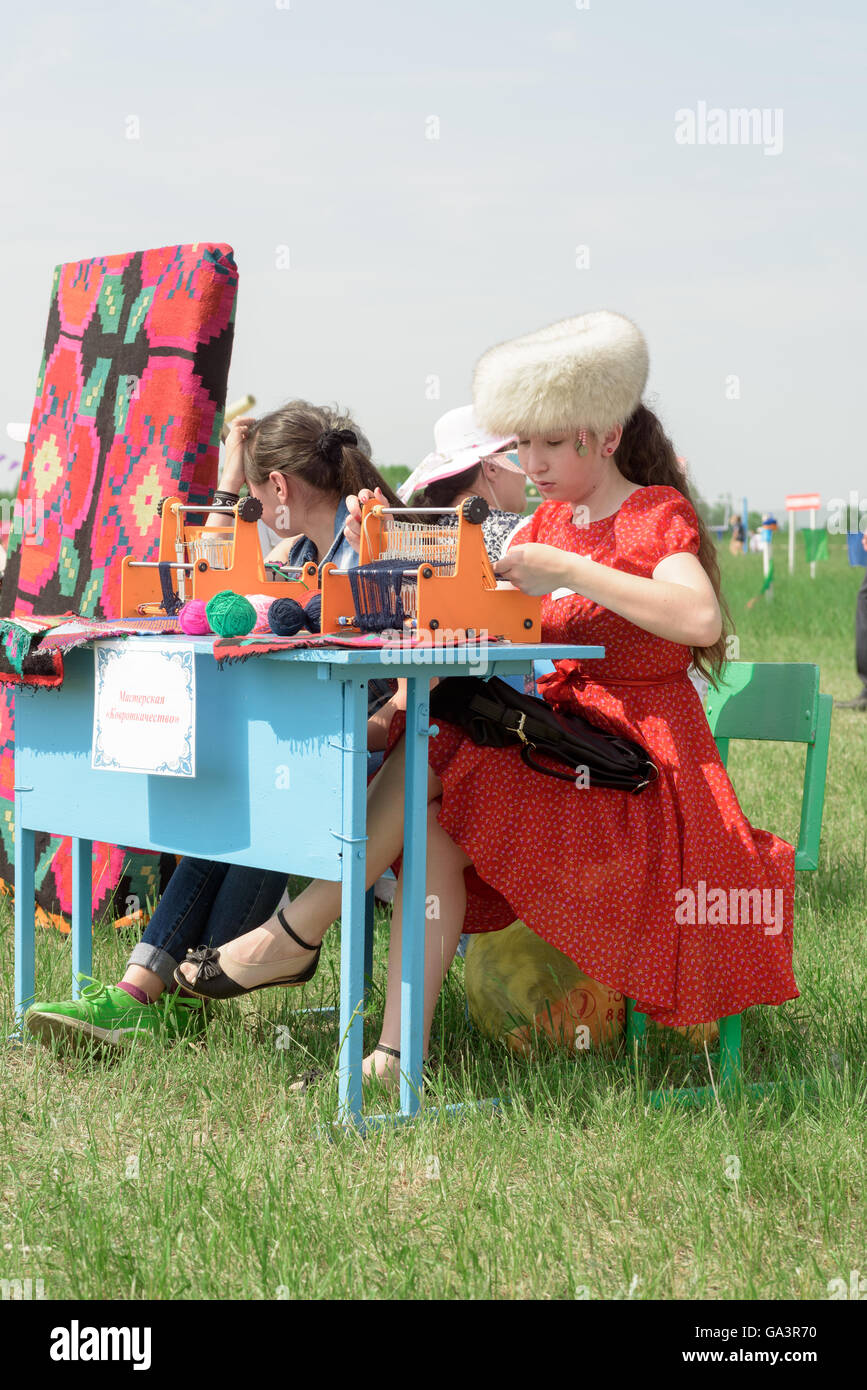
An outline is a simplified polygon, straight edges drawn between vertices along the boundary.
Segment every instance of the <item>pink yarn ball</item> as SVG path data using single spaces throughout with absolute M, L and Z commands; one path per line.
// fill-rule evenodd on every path
M 190 635 L 204 635 L 211 632 L 206 616 L 206 605 L 203 600 L 193 599 L 183 605 L 178 614 L 178 621 L 182 631 Z
M 257 594 L 255 595 L 245 595 L 249 603 L 254 607 L 256 614 L 256 622 L 253 633 L 263 633 L 271 631 L 268 619 L 268 611 L 274 598 L 266 595 Z

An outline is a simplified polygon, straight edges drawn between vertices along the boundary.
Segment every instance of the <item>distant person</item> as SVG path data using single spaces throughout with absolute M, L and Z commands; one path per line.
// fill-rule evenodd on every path
M 217 947 L 289 906 L 286 873 L 184 855 L 175 870 L 139 942 L 134 945 L 122 979 L 113 985 L 91 978 L 79 998 L 35 1002 L 24 1017 L 28 1030 L 42 1041 L 72 1047 L 88 1039 L 115 1048 L 137 1033 L 155 1036 L 165 1043 L 202 1034 L 206 1025 L 201 1003 L 179 992 L 173 974 L 190 949 Z M 332 561 L 341 572 L 357 565 L 357 552 L 343 533 L 349 516 L 346 499 L 365 489 L 377 489 L 386 504 L 399 507 L 399 500 L 370 460 L 368 442 L 349 415 L 297 399 L 257 420 L 246 417 L 234 419 L 226 441 L 227 458 L 214 501 L 233 505 L 244 482 L 263 505 L 263 520 L 278 535 L 289 535 L 292 544 L 282 557 L 291 565 Z M 368 738 L 373 751 L 384 749 L 392 697 L 391 683 L 379 680 L 368 682 Z M 212 514 L 222 523 L 226 513 Z
M 855 622 L 856 656 L 856 669 L 862 685 L 861 693 L 853 699 L 845 701 L 835 701 L 836 707 L 863 710 L 867 710 L 867 569 L 857 594 Z M 862 546 L 867 552 L 867 531 L 862 536 Z
M 450 409 L 434 424 L 434 451 L 428 454 L 397 490 L 401 501 L 418 508 L 438 507 L 455 508 L 472 496 L 483 497 L 492 508 L 482 527 L 485 546 L 492 563 L 500 559 L 511 538 L 522 524 L 526 503 L 526 476 L 522 468 L 509 457 L 517 442 L 514 437 L 492 434 L 478 426 L 472 405 Z M 391 875 L 376 881 L 374 894 L 380 902 L 392 902 L 397 881 Z M 434 519 L 440 524 L 458 526 L 458 516 L 446 514 Z M 401 680 L 396 707 L 404 708 L 405 683 Z M 459 955 L 464 954 L 468 937 L 462 935 L 458 948 Z M 369 500 L 369 493 L 362 492 L 360 501 Z
M 729 547 L 732 554 L 735 555 L 742 553 L 745 536 L 744 526 L 742 518 L 734 514 L 730 518 L 731 535 Z
M 521 524 L 526 504 L 526 476 L 522 468 L 508 456 L 516 447 L 514 436 L 495 435 L 479 427 L 471 405 L 451 410 L 439 418 L 434 427 L 435 451 L 430 453 L 398 489 L 400 499 L 413 507 L 456 507 L 465 499 L 475 495 L 484 498 L 492 509 L 483 526 L 485 545 L 492 563 L 499 560 L 511 536 Z M 457 526 L 457 516 L 451 520 Z

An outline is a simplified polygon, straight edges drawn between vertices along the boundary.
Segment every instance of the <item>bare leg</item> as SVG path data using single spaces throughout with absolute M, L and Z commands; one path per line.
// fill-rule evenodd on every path
M 425 928 L 424 1018 L 423 1051 L 427 1055 L 432 1020 L 444 979 L 453 959 L 463 926 L 466 904 L 464 870 L 471 862 L 460 846 L 451 839 L 436 820 L 440 805 L 437 799 L 429 805 L 428 816 L 426 896 L 428 905 Z M 382 1044 L 395 1049 L 400 1048 L 401 967 L 403 873 L 401 869 L 394 901 L 388 962 L 388 978 L 385 1008 L 380 1038 Z M 363 1062 L 363 1075 L 398 1079 L 401 1061 L 385 1053 L 372 1052 Z
M 401 853 L 403 844 L 404 782 L 404 745 L 402 741 L 379 771 L 368 789 L 366 886 L 370 887 Z M 341 883 L 315 879 L 293 902 L 286 916 L 294 932 L 312 948 L 319 944 L 328 928 L 339 915 L 341 906 Z M 279 960 L 286 972 L 297 958 L 299 970 L 310 953 L 297 946 L 274 916 L 260 926 L 236 938 L 224 948 L 228 959 L 243 963 L 266 964 L 270 959 Z M 442 789 L 441 781 L 429 770 L 428 800 L 438 797 Z M 181 965 L 181 974 L 192 982 L 197 966 Z

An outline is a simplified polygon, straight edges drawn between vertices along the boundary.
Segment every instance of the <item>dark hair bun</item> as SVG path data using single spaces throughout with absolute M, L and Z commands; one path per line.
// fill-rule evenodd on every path
M 340 465 L 342 450 L 345 445 L 357 447 L 358 443 L 358 437 L 352 429 L 325 429 L 319 436 L 315 445 L 315 453 L 324 461 L 334 466 Z

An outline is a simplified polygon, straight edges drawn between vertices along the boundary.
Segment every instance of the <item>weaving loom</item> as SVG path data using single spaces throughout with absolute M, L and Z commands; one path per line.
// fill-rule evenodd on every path
M 300 599 L 319 587 L 317 565 L 311 562 L 301 567 L 268 565 L 269 571 L 286 577 L 267 579 L 257 526 L 263 510 L 260 501 L 248 495 L 233 506 L 212 506 L 209 512 L 224 513 L 233 524 L 218 527 L 187 524 L 187 514 L 201 515 L 203 508 L 185 505 L 177 496 L 164 498 L 158 505 L 161 522 L 158 556 L 156 560 L 137 560 L 129 556 L 123 558 L 121 580 L 121 613 L 124 618 L 159 612 L 175 612 L 188 598 L 206 601 L 227 588 L 241 594 L 253 593 Z
M 329 563 L 322 570 L 322 631 L 397 632 L 464 633 L 471 637 L 483 633 L 517 642 L 541 641 L 541 599 L 530 597 L 508 585 L 499 585 L 485 547 L 482 525 L 490 510 L 482 497 L 467 498 L 458 508 L 417 508 L 409 512 L 368 501 L 362 511 L 359 565 L 345 574 Z M 425 515 L 454 518 L 458 521 L 425 523 L 414 519 Z

